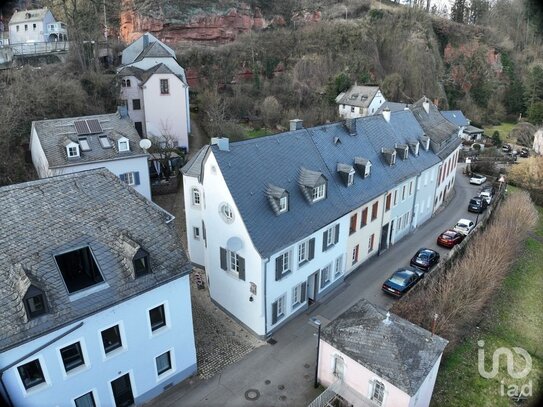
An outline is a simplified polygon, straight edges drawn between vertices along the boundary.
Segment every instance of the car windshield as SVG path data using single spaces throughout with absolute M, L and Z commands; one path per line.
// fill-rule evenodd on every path
M 417 259 L 418 260 L 420 260 L 427 261 L 430 255 L 428 252 L 422 252 L 418 254 Z
M 478 199 L 471 199 L 470 204 L 474 205 L 478 205 L 480 204 L 480 200 Z
M 409 275 L 408 275 L 404 273 L 396 273 L 388 280 L 396 285 L 405 286 Z
M 465 229 L 467 228 L 467 224 L 462 223 L 458 223 L 456 226 L 459 228 Z

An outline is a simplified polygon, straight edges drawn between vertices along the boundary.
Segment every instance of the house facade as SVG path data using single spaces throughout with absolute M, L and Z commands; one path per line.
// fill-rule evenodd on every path
M 122 57 L 122 66 L 118 72 L 121 88 L 120 97 L 128 108 L 128 113 L 134 122 L 140 136 L 148 138 L 157 138 L 161 141 L 169 143 L 188 151 L 189 147 L 188 136 L 190 132 L 189 89 L 184 70 L 178 63 L 174 51 L 151 34 L 147 33 L 123 50 Z
M 385 98 L 381 92 L 378 86 L 364 86 L 354 85 L 348 90 L 339 94 L 336 98 L 336 103 L 338 104 L 339 114 L 341 118 L 357 118 L 375 114 L 381 105 L 386 102 Z
M 322 385 L 331 389 L 329 402 L 336 397 L 350 405 L 393 407 L 425 407 L 429 406 L 443 351 L 448 341 L 369 303 L 365 300 L 361 300 L 330 323 L 323 329 L 319 348 L 318 371 L 318 379 Z
M 47 7 L 40 9 L 26 10 L 16 11 L 9 22 L 9 41 L 11 45 L 26 43 L 55 42 L 60 41 L 67 41 L 67 28 L 65 23 L 56 20 L 49 9 Z
M 149 155 L 139 146 L 140 138 L 133 123 L 120 108 L 118 113 L 80 117 L 34 121 L 31 128 L 30 147 L 33 164 L 40 178 L 89 170 L 104 167 L 110 171 L 145 197 L 150 200 L 151 196 L 148 161 Z
M 183 168 L 184 194 L 189 255 L 193 262 L 206 270 L 211 298 L 219 306 L 259 336 L 269 336 L 284 323 L 316 302 L 342 282 L 346 274 L 360 268 L 366 260 L 381 253 L 431 216 L 435 207 L 426 205 L 434 200 L 438 177 L 432 177 L 442 161 L 432 148 L 431 138 L 426 136 L 411 110 L 387 115 L 377 115 L 305 129 L 299 120 L 291 123 L 291 132 L 235 143 L 223 138 L 213 139 L 211 145 L 203 147 Z M 455 133 L 452 143 L 458 146 L 459 141 Z
M 182 381 L 196 372 L 196 355 L 192 322 L 189 275 L 191 267 L 174 230 L 171 215 L 137 194 L 107 170 L 99 169 L 4 187 L 0 191 L 4 207 L 4 225 L 10 229 L 10 238 L 1 240 L 3 277 L 0 284 L 2 310 L 11 310 L 0 315 L 3 328 L 0 338 L 0 373 L 3 384 L 0 393 L 10 406 L 41 406 L 45 405 L 76 406 L 139 405 L 158 395 L 164 389 Z

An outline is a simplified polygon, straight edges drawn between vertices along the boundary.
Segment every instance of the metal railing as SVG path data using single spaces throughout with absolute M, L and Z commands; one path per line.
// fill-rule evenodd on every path
M 27 55 L 44 54 L 56 52 L 66 52 L 69 48 L 69 41 L 58 41 L 56 42 L 42 42 L 26 43 L 12 44 L 8 47 L 12 49 L 14 55 Z

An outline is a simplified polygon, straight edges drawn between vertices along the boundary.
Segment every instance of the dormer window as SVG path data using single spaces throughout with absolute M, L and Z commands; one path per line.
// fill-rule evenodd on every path
M 133 258 L 134 273 L 136 278 L 150 273 L 149 254 L 148 252 L 141 248 L 139 248 Z
M 396 157 L 396 149 L 392 149 L 382 148 L 382 150 L 381 151 L 386 162 L 391 166 L 395 165 Z
M 88 288 L 104 281 L 93 255 L 89 247 L 84 247 L 54 256 L 55 260 L 60 271 L 69 294 Z
M 66 149 L 68 158 L 76 158 L 80 157 L 80 152 L 78 143 L 72 142 L 66 146 Z
M 35 286 L 31 285 L 28 289 L 23 299 L 26 312 L 29 319 L 33 319 L 41 315 L 45 314 L 47 310 L 46 307 L 45 297 L 43 292 Z
M 118 140 L 118 151 L 121 152 L 130 151 L 129 140 L 125 137 L 123 137 Z
M 410 148 L 412 153 L 416 156 L 420 155 L 419 154 L 419 147 L 420 143 L 417 141 L 410 141 L 409 144 L 409 148 Z
M 372 166 L 371 162 L 367 159 L 360 157 L 355 157 L 354 162 L 354 166 L 358 172 L 364 179 L 370 176 L 371 172 L 371 166 Z
M 426 152 L 427 151 L 428 151 L 430 147 L 430 138 L 426 136 L 423 136 L 419 139 L 422 145 Z
M 370 176 L 371 172 L 371 167 L 372 165 L 370 161 L 368 161 L 365 167 L 364 172 L 364 178 L 366 178 Z
M 274 185 L 268 184 L 265 192 L 267 196 L 269 202 L 272 208 L 276 215 L 286 212 L 288 212 L 289 208 L 288 196 L 288 192 L 284 189 Z
M 354 176 L 355 172 L 354 168 L 350 165 L 338 163 L 337 166 L 337 171 L 340 176 L 346 185 L 347 186 L 351 186 L 354 182 Z
M 354 173 L 355 175 L 354 168 L 350 173 L 349 171 L 348 177 L 347 186 L 351 186 L 354 182 Z
M 312 202 L 316 202 L 321 200 L 325 198 L 326 194 L 326 184 L 324 183 L 322 184 L 317 186 L 312 189 Z
M 316 171 L 312 171 L 302 167 L 300 169 L 298 181 L 303 194 L 309 203 L 314 203 L 320 201 L 326 197 L 326 188 L 327 180 L 322 173 Z
M 396 152 L 400 155 L 400 157 L 404 160 L 408 159 L 409 151 L 408 146 L 405 144 L 396 144 L 395 147 Z
M 288 196 L 284 196 L 280 198 L 279 205 L 279 212 L 282 213 L 288 211 Z

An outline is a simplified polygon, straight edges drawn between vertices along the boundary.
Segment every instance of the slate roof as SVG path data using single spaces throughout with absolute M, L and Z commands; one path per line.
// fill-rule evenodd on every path
M 411 396 L 415 395 L 447 345 L 448 341 L 436 335 L 432 336 L 430 332 L 395 315 L 390 315 L 389 324 L 385 322 L 387 311 L 376 306 L 362 299 L 322 329 L 322 339 L 360 364 Z
M 171 70 L 168 66 L 163 63 L 160 63 L 146 70 L 133 66 L 127 66 L 121 68 L 118 74 L 122 77 L 127 76 L 134 76 L 140 80 L 142 85 L 146 83 L 153 74 L 172 74 L 178 76 L 183 82 L 183 77 L 177 74 Z
M 14 13 L 9 22 L 10 26 L 12 24 L 28 22 L 41 21 L 45 18 L 46 14 L 51 11 L 47 7 L 39 9 L 25 10 L 18 11 Z M 30 14 L 30 18 L 27 18 L 26 14 Z
M 191 266 L 182 248 L 173 224 L 171 215 L 146 199 L 107 170 L 102 168 L 49 178 L 0 188 L 0 200 L 2 204 L 2 217 L 0 239 L 0 329 L 0 352 L 79 320 L 180 277 L 191 271 Z M 89 246 L 95 258 L 105 282 L 102 289 L 77 299 L 70 298 L 53 256 L 58 253 L 82 247 Z M 50 312 L 27 322 L 22 299 L 30 283 L 44 291 Z M 152 273 L 134 279 L 130 273 L 131 256 L 139 245 L 150 254 Z
M 467 119 L 460 110 L 451 110 L 449 111 L 441 111 L 441 114 L 448 120 L 452 123 L 458 126 L 467 126 L 469 125 L 469 121 Z
M 140 61 L 147 57 L 151 58 L 155 57 L 160 58 L 174 57 L 175 59 L 175 54 L 172 55 L 168 49 L 167 50 L 159 40 L 155 42 L 150 42 L 141 52 L 136 58 L 134 62 Z
M 464 130 L 465 133 L 472 134 L 480 134 L 484 133 L 484 130 L 471 125 L 468 125 Z
M 355 85 L 345 92 L 340 94 L 336 99 L 336 103 L 343 104 L 351 106 L 364 107 L 368 107 L 372 101 L 376 94 L 379 89 L 379 86 L 365 86 Z
M 381 114 L 385 108 L 387 108 L 392 112 L 396 112 L 406 110 L 406 107 L 409 108 L 410 104 L 404 103 L 392 102 L 386 101 L 378 108 L 375 114 Z
M 201 177 L 202 164 L 207 153 L 210 147 L 209 145 L 205 145 L 183 166 L 181 170 L 183 174 L 194 177 L 199 178 Z
M 35 121 L 32 124 L 36 131 L 50 168 L 55 168 L 96 162 L 130 158 L 147 155 L 139 145 L 140 137 L 135 128 L 133 122 L 127 117 L 122 119 L 118 113 L 70 118 Z M 86 137 L 90 147 L 91 151 L 80 151 L 80 158 L 68 158 L 65 146 L 68 142 L 72 141 L 77 143 L 79 139 L 74 122 L 82 120 L 90 120 L 95 119 L 99 121 L 103 131 L 95 134 L 80 136 Z M 130 151 L 122 152 L 117 151 L 117 141 L 122 137 L 129 138 Z M 99 137 L 104 135 L 109 138 L 112 148 L 103 148 L 99 141 Z
M 393 113 L 390 124 L 381 116 L 371 116 L 355 119 L 356 134 L 352 135 L 342 122 L 334 123 L 307 129 L 302 129 L 256 139 L 230 143 L 229 151 L 222 151 L 215 145 L 202 149 L 183 169 L 184 175 L 201 178 L 201 163 L 209 147 L 218 161 L 222 174 L 256 248 L 263 257 L 268 257 L 320 229 L 396 186 L 403 181 L 438 163 L 440 159 L 431 151 L 425 152 L 421 146 L 418 158 L 410 153 L 407 161 L 398 156 L 394 166 L 388 166 L 381 152 L 382 148 L 394 149 L 395 144 L 407 144 L 407 140 L 423 132 L 410 111 Z M 321 173 L 328 181 L 326 199 L 313 203 L 308 202 L 298 183 L 301 167 Z M 368 159 L 372 164 L 370 177 L 364 178 L 357 172 L 352 186 L 346 186 L 337 170 L 337 164 L 353 165 L 356 157 Z M 289 211 L 278 215 L 270 206 L 266 192 L 269 184 L 285 189 L 289 194 Z
M 126 47 L 122 52 L 122 64 L 126 65 L 134 62 L 151 43 L 160 42 L 155 36 L 147 32 L 142 35 L 136 40 Z M 168 52 L 167 56 L 175 58 L 175 52 L 169 47 L 162 43 L 162 48 Z M 145 45 L 145 37 L 147 40 L 147 45 Z

